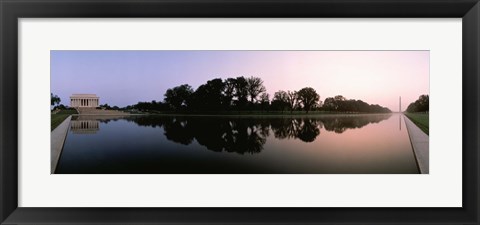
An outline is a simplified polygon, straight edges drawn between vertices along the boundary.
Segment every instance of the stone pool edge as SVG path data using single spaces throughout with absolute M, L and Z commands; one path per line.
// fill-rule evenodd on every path
M 65 119 L 62 123 L 51 132 L 51 174 L 54 174 L 57 165 L 61 154 L 66 137 L 71 119 L 73 115 L 71 115 Z
M 419 169 L 421 174 L 429 174 L 429 136 L 427 135 L 410 120 L 409 118 L 402 114 L 406 125 L 410 140 Z

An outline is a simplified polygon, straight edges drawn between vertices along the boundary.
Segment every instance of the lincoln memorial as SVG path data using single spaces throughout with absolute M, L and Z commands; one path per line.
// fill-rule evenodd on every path
M 73 94 L 70 98 L 70 106 L 75 108 L 84 107 L 98 107 L 99 105 L 99 97 L 98 97 L 94 94 Z

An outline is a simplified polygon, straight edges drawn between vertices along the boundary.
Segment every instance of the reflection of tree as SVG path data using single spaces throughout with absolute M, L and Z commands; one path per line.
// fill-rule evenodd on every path
M 313 142 L 320 133 L 320 129 L 322 125 L 321 121 L 313 118 L 282 118 L 278 119 L 272 119 L 271 126 L 275 137 L 279 139 L 292 138 L 299 139 L 305 142 Z
M 158 127 L 163 127 L 166 138 L 171 141 L 181 144 L 187 145 L 193 142 L 194 138 L 201 145 L 212 151 L 221 152 L 235 152 L 241 154 L 249 153 L 251 154 L 258 153 L 262 151 L 271 130 L 275 138 L 280 139 L 298 139 L 304 142 L 313 142 L 320 133 L 320 129 L 323 127 L 328 131 L 333 131 L 337 133 L 341 133 L 348 129 L 360 128 L 370 123 L 377 123 L 388 118 L 392 115 L 368 115 L 364 116 L 360 115 L 350 116 L 329 116 L 313 117 L 269 118 L 243 117 L 239 118 L 229 117 L 218 117 L 178 116 L 154 116 L 132 117 L 126 119 L 132 121 L 141 126 Z
M 170 117 L 164 124 L 165 135 L 167 139 L 181 144 L 187 145 L 191 143 L 193 141 L 194 135 L 193 135 L 189 125 L 189 121 L 185 118 L 177 117 L 172 118 Z
M 128 121 L 132 121 L 141 126 L 152 127 L 154 128 L 159 127 L 163 127 L 165 132 L 164 133 L 165 137 L 169 140 L 178 143 L 186 145 L 190 144 L 193 141 L 194 137 L 192 133 L 189 119 L 186 117 L 162 116 L 140 116 L 138 117 L 131 117 L 127 118 Z
M 206 147 L 211 150 L 221 152 L 221 151 L 234 152 L 242 154 L 247 153 L 258 153 L 262 150 L 268 135 L 268 128 L 265 128 L 262 124 L 255 121 L 235 119 L 208 117 L 194 120 L 192 128 L 194 136 L 198 143 Z
M 285 139 L 290 137 L 291 135 L 290 130 L 286 128 L 291 125 L 292 120 L 288 118 L 275 118 L 271 120 L 271 127 L 275 137 L 279 139 Z
M 296 136 L 296 129 L 298 126 L 298 122 L 296 119 L 288 118 L 275 118 L 271 120 L 271 127 L 275 137 L 279 139 L 286 139 L 295 138 Z
M 301 124 L 297 133 L 297 137 L 301 140 L 305 142 L 313 142 L 320 133 L 319 127 L 321 122 L 317 120 L 313 119 L 304 119 L 302 124 Z
M 246 153 L 258 153 L 263 150 L 263 146 L 266 142 L 266 138 L 268 137 L 268 128 L 258 120 L 250 119 L 244 119 L 240 120 L 232 121 L 232 136 L 231 140 L 226 147 L 226 151 L 231 152 L 235 152 L 243 154 Z
M 196 139 L 199 144 L 207 147 L 208 149 L 219 152 L 224 151 L 226 143 L 226 139 L 231 135 L 231 129 L 229 124 L 222 119 L 216 121 L 214 118 L 203 118 L 199 119 L 193 119 L 192 126 L 193 133 Z
M 144 116 L 140 116 L 138 117 L 132 117 L 131 120 L 141 126 L 146 126 L 155 128 L 156 127 L 162 127 L 167 120 L 172 119 L 172 117 L 162 117 Z
M 354 116 L 341 116 L 325 117 L 320 119 L 323 123 L 326 130 L 328 131 L 332 131 L 336 133 L 342 133 L 348 129 L 360 128 L 370 123 L 377 123 L 386 119 L 390 118 L 391 114 L 382 114 L 380 115 L 376 115 Z

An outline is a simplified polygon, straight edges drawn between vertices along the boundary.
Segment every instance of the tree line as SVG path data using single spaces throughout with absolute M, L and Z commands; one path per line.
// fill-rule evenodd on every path
M 163 101 L 141 102 L 123 109 L 134 109 L 142 111 L 163 111 L 186 112 L 208 112 L 231 111 L 279 111 L 283 112 L 304 111 L 308 113 L 311 111 L 316 111 L 378 113 L 387 113 L 391 112 L 389 109 L 378 105 L 371 105 L 360 100 L 348 99 L 340 95 L 334 97 L 326 98 L 324 103 L 320 100 L 320 96 L 315 89 L 308 87 L 303 88 L 297 91 L 289 91 L 280 90 L 274 93 L 272 98 L 267 92 L 262 79 L 254 76 L 248 77 L 241 76 L 234 78 L 228 78 L 224 80 L 217 78 L 208 81 L 200 86 L 195 90 L 188 84 L 183 84 L 166 90 Z
M 58 95 L 51 93 L 51 106 L 53 107 L 52 110 L 64 110 L 69 108 L 69 107 L 62 104 L 60 104 L 61 100 L 61 99 Z
M 421 112 L 428 112 L 429 110 L 429 95 L 421 95 L 416 101 L 412 103 L 408 106 L 406 111 L 410 113 Z

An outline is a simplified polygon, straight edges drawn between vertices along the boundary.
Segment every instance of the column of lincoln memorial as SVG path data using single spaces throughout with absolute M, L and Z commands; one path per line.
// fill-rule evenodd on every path
M 98 97 L 94 94 L 73 94 L 70 98 L 70 106 L 75 108 L 82 107 L 98 107 L 99 105 L 99 97 Z

